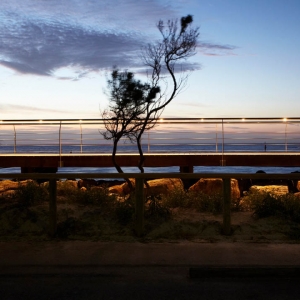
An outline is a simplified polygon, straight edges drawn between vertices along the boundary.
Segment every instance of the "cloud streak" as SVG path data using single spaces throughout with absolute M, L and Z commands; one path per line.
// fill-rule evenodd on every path
M 155 25 L 158 19 L 167 17 L 172 18 L 178 17 L 176 9 L 162 1 L 157 0 L 149 1 L 128 0 L 100 1 L 92 0 L 87 3 L 83 1 L 69 0 L 64 1 L 58 0 L 26 0 L 20 1 L 12 0 L 6 3 L 0 3 L 0 65 L 11 69 L 21 74 L 30 74 L 42 76 L 52 76 L 64 80 L 78 80 L 91 72 L 108 69 L 115 65 L 121 68 L 139 68 L 143 67 L 138 55 L 142 46 L 158 37 Z M 222 55 L 230 53 L 234 48 L 233 46 L 204 43 L 199 43 L 199 50 L 206 55 Z M 75 68 L 79 74 L 74 77 L 59 77 L 55 72 L 62 68 Z M 191 70 L 200 69 L 200 65 L 188 62 L 184 62 L 181 67 L 184 70 Z
M 234 55 L 233 50 L 236 50 L 238 47 L 231 45 L 224 45 L 215 43 L 205 42 L 200 42 L 198 46 L 198 50 L 204 55 L 209 56 L 219 56 L 230 55 Z

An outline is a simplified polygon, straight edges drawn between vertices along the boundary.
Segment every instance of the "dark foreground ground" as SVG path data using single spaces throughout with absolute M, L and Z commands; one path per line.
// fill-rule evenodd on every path
M 48 270 L 47 274 L 32 269 L 30 273 L 25 274 L 19 273 L 17 269 L 9 275 L 1 276 L 0 281 L 1 299 L 72 299 L 186 299 L 238 299 L 299 299 L 300 287 L 298 278 L 285 276 L 253 277 L 244 276 L 223 277 L 217 276 L 210 278 L 194 279 L 188 278 L 188 267 L 156 267 L 152 266 L 134 267 L 114 267 L 97 268 L 92 270 L 88 267 L 76 268 L 64 268 Z
M 299 299 L 300 287 L 300 244 L 224 243 L 199 243 L 182 241 L 177 243 L 141 243 L 91 242 L 69 241 L 67 242 L 0 242 L 0 283 L 1 299 L 160 299 L 293 299 Z

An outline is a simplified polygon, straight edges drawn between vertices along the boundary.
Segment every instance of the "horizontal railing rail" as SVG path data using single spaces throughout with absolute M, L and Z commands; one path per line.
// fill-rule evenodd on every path
M 144 185 L 145 179 L 166 178 L 197 179 L 198 178 L 221 178 L 223 181 L 223 233 L 226 235 L 230 235 L 231 231 L 231 179 L 285 179 L 300 180 L 300 173 L 292 173 L 270 174 L 258 173 L 254 174 L 244 173 L 121 173 L 76 173 L 26 173 L 7 173 L 5 174 L 0 174 L 0 179 L 6 179 L 11 178 L 19 180 L 22 179 L 43 179 L 49 180 L 49 193 L 50 197 L 49 204 L 49 233 L 51 236 L 55 236 L 57 227 L 57 212 L 56 193 L 57 179 L 100 178 L 135 178 L 135 227 L 137 235 L 140 236 L 144 233 L 144 206 L 145 202 Z
M 300 152 L 300 118 L 166 118 L 158 120 L 157 125 L 149 131 L 145 132 L 142 141 L 143 150 L 148 153 L 169 152 L 177 152 L 181 153 L 200 152 Z M 0 120 L 0 153 L 26 153 L 30 152 L 45 153 L 104 153 L 111 152 L 112 141 L 105 140 L 101 132 L 105 132 L 104 119 L 58 119 L 36 120 Z M 123 139 L 119 144 L 119 152 L 136 152 L 136 146 Z

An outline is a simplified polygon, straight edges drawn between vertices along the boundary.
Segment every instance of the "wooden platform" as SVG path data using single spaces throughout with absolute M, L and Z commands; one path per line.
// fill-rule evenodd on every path
M 163 167 L 178 166 L 183 169 L 186 168 L 186 172 L 191 172 L 193 166 L 221 166 L 222 164 L 226 166 L 255 166 L 300 167 L 300 153 L 225 153 L 223 156 L 222 153 L 194 153 L 184 154 L 180 153 L 168 154 L 164 153 L 152 154 L 145 154 L 145 167 Z M 111 154 L 64 154 L 60 156 L 59 154 L 0 154 L 0 167 L 45 168 L 68 167 L 112 167 Z M 136 154 L 118 154 L 117 161 L 121 166 L 128 167 L 136 166 L 140 157 Z

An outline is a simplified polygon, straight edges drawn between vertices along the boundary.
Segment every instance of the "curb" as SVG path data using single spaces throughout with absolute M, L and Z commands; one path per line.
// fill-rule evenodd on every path
M 217 278 L 215 277 L 224 278 L 238 278 L 236 277 L 245 278 L 271 278 L 277 277 L 284 278 L 282 277 L 293 278 L 300 278 L 300 266 L 276 266 L 246 265 L 244 266 L 207 266 L 193 267 L 189 268 L 189 278 L 194 279 L 200 279 Z

